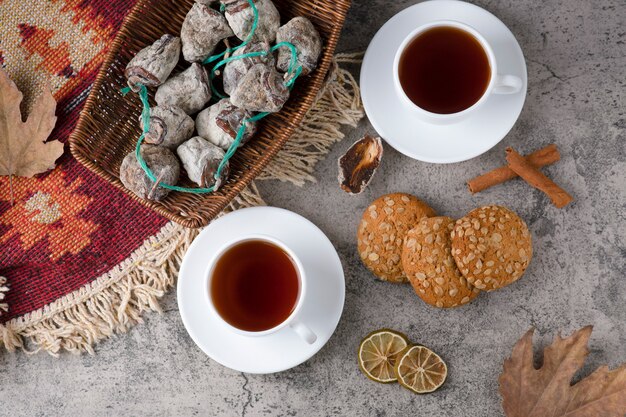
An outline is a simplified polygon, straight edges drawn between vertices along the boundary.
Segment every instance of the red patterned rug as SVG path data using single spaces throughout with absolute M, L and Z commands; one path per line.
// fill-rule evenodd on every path
M 67 145 L 66 151 L 53 171 L 35 178 L 13 178 L 14 202 L 11 206 L 8 177 L 0 178 L 0 310 L 5 302 L 9 309 L 0 316 L 0 342 L 9 350 L 20 348 L 30 351 L 46 350 L 54 355 L 63 349 L 76 353 L 93 351 L 93 344 L 117 331 L 125 331 L 140 320 L 143 311 L 158 310 L 157 300 L 173 285 L 181 258 L 196 232 L 171 223 L 135 202 L 91 173 L 72 158 Z M 50 84 L 57 102 L 58 123 L 50 138 L 66 143 L 110 44 L 134 0 L 0 0 L 0 63 L 24 93 L 26 110 L 46 82 Z M 356 84 L 347 71 L 335 67 L 335 75 L 308 116 L 314 120 L 306 135 L 296 134 L 264 174 L 264 178 L 278 178 L 299 184 L 309 178 L 315 164 L 342 135 L 338 129 L 341 124 L 354 125 L 363 116 Z M 231 208 L 262 203 L 253 185 Z M 9 290 L 2 301 L 4 285 L 2 277 L 6 278 Z M 340 57 L 339 62 L 351 62 L 352 58 Z

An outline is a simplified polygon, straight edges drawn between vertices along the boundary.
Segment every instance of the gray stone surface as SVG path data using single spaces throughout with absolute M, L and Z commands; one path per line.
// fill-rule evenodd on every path
M 56 360 L 44 354 L 32 357 L 0 353 L 0 415 L 49 416 L 73 415 L 90 416 L 266 415 L 287 416 L 502 416 L 497 381 L 503 362 L 517 339 L 532 325 L 538 329 L 537 343 L 543 347 L 560 328 L 566 334 L 583 325 L 594 324 L 590 356 L 583 374 L 604 363 L 615 366 L 626 360 L 626 156 L 624 82 L 626 78 L 626 7 L 623 0 L 500 1 L 482 0 L 476 2 L 501 18 L 517 36 L 528 61 L 529 94 L 519 122 L 503 142 L 487 154 L 467 162 L 450 165 L 432 165 L 411 160 L 387 147 L 382 167 L 365 194 L 353 198 L 340 191 L 336 182 L 336 159 L 361 133 L 372 131 L 366 120 L 335 148 L 317 172 L 318 183 L 299 189 L 279 181 L 261 184 L 268 203 L 300 213 L 319 225 L 336 245 L 345 268 L 347 283 L 346 307 L 336 333 L 316 357 L 291 371 L 267 376 L 246 375 L 226 369 L 206 357 L 186 334 L 179 316 L 174 291 L 164 298 L 164 315 L 148 314 L 144 325 L 97 345 L 97 355 L 76 357 L 65 354 Z M 534 238 L 535 257 L 523 279 L 506 289 L 482 296 L 463 308 L 444 312 L 427 306 L 414 295 L 411 287 L 376 282 L 359 261 L 354 243 L 359 215 L 373 198 L 391 191 L 406 191 L 421 197 L 443 214 L 456 217 L 479 205 L 493 203 L 509 206 L 527 220 Z M 416 396 L 396 385 L 378 385 L 361 376 L 354 358 L 360 337 L 381 326 L 393 327 L 439 352 L 449 364 L 449 378 L 444 387 L 432 395 Z M 545 171 L 576 197 L 576 203 L 562 210 L 555 209 L 542 194 L 518 180 L 471 197 L 462 181 L 502 163 L 505 146 L 511 145 L 526 153 L 552 142 L 558 143 L 564 159 Z M 355 0 L 341 42 L 340 51 L 361 51 L 384 21 L 414 1 Z

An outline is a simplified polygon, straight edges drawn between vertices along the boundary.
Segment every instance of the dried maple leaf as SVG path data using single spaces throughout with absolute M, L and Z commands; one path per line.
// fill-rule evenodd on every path
M 626 364 L 610 372 L 607 366 L 603 366 L 576 384 L 571 386 L 572 377 L 582 366 L 589 351 L 587 345 L 593 326 L 587 326 L 575 332 L 565 339 L 556 336 L 552 344 L 544 349 L 543 365 L 538 369 L 534 368 L 532 338 L 535 329 L 531 329 L 516 343 L 510 358 L 505 361 L 504 370 L 499 379 L 504 411 L 508 417 L 624 417 L 626 413 Z
M 16 86 L 4 71 L 0 68 L 0 175 L 31 177 L 53 168 L 56 160 L 63 152 L 63 144 L 58 141 L 45 142 L 52 131 L 56 122 L 55 112 L 56 103 L 49 89 L 45 89 L 43 93 L 35 102 L 27 120 L 23 123 L 20 106 L 23 96 Z

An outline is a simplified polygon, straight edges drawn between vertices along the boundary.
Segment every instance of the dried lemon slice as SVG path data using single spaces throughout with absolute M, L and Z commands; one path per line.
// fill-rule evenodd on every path
M 382 383 L 391 383 L 397 380 L 394 369 L 397 357 L 408 345 L 408 340 L 404 334 L 388 329 L 381 329 L 368 334 L 362 341 L 359 347 L 358 355 L 359 365 L 362 371 L 366 376 L 374 381 Z
M 398 357 L 395 368 L 398 382 L 403 386 L 419 394 L 432 392 L 439 388 L 444 382 L 447 376 L 447 367 L 445 363 L 438 355 L 427 348 L 422 346 L 410 346 L 403 351 Z

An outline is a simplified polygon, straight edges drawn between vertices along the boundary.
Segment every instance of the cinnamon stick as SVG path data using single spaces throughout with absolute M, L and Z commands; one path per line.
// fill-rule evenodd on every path
M 532 186 L 540 190 L 546 194 L 557 208 L 561 208 L 573 201 L 573 198 L 565 191 L 530 163 L 521 155 L 510 147 L 506 149 L 506 158 L 510 168 Z
M 507 166 L 502 166 L 470 180 L 467 183 L 470 192 L 474 194 L 517 177 L 519 176 L 514 171 Z M 552 164 L 560 160 L 560 154 L 555 144 L 551 144 L 530 154 L 525 157 L 528 162 L 536 168 L 538 168 Z

